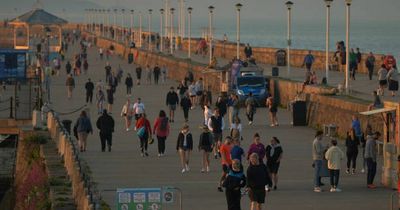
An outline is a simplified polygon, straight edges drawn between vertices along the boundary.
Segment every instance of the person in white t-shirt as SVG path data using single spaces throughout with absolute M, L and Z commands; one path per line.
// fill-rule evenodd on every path
M 136 103 L 133 106 L 133 110 L 135 117 L 136 121 L 137 120 L 145 113 L 145 107 L 143 103 L 141 102 L 141 98 L 138 98 Z

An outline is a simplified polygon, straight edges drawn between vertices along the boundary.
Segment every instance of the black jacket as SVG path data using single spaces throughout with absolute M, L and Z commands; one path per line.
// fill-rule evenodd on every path
M 184 148 L 183 143 L 184 145 L 184 135 L 181 131 L 178 136 L 176 148 L 178 151 L 180 148 Z M 186 137 L 186 144 L 187 142 L 186 148 L 190 150 L 193 150 L 193 141 L 192 134 L 190 133 L 188 133 Z
M 86 92 L 89 93 L 93 93 L 94 87 L 94 86 L 93 82 L 89 81 L 85 84 L 85 86 Z
M 347 151 L 358 151 L 358 145 L 360 145 L 360 143 L 358 139 L 359 138 L 352 137 L 354 138 L 352 138 L 348 136 L 346 139 L 346 145 Z
M 223 187 L 224 187 L 228 190 L 239 190 L 246 185 L 246 178 L 242 171 L 238 172 L 236 172 L 232 170 L 230 170 L 230 171 L 223 183 Z
M 250 165 L 247 170 L 247 186 L 252 189 L 265 189 L 263 188 L 267 185 L 271 186 L 272 184 L 271 178 L 270 178 L 267 167 L 262 163 L 258 164 L 260 165 Z
M 206 150 L 211 148 L 213 143 L 213 141 L 212 134 L 209 132 L 202 132 L 200 135 L 199 143 L 198 148 L 200 149 L 204 149 Z
M 181 105 L 182 109 L 187 110 L 189 110 L 192 105 L 190 99 L 187 97 L 183 97 L 180 102 L 180 107 Z
M 97 128 L 100 130 L 100 133 L 110 133 L 114 132 L 114 120 L 111 116 L 106 113 L 103 113 L 103 115 L 99 117 L 96 123 Z
M 179 98 L 176 92 L 174 91 L 171 92 L 170 90 L 167 94 L 166 100 L 166 104 L 169 105 L 177 105 L 179 101 Z
M 132 77 L 127 77 L 125 81 L 125 85 L 128 87 L 132 87 L 133 85 L 133 81 Z

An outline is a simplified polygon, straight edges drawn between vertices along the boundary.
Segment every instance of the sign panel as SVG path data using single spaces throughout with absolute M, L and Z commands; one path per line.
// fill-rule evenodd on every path
M 117 190 L 116 194 L 117 202 L 117 210 L 162 210 L 162 192 L 161 188 L 121 188 Z

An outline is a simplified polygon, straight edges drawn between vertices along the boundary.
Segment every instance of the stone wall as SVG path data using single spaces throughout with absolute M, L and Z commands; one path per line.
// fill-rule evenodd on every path
M 374 130 L 383 131 L 382 121 L 379 118 L 373 117 L 368 118 L 357 114 L 362 111 L 366 111 L 370 102 L 345 96 L 335 96 L 336 90 L 333 88 L 329 88 L 318 86 L 306 86 L 304 90 L 308 103 L 307 107 L 308 109 L 307 120 L 310 126 L 317 128 L 322 128 L 324 124 L 336 124 L 338 127 L 338 132 L 339 136 L 344 137 L 346 133 L 350 128 L 352 115 L 358 115 L 364 128 L 368 122 L 373 126 Z M 212 91 L 219 93 L 222 89 L 222 83 L 226 80 L 222 79 L 227 77 L 223 71 L 208 70 L 204 64 L 191 63 L 186 59 L 179 59 L 169 56 L 157 53 L 153 53 L 136 49 L 127 49 L 124 45 L 114 43 L 110 40 L 101 38 L 97 38 L 97 45 L 107 49 L 110 45 L 114 45 L 116 53 L 126 58 L 130 50 L 135 54 L 138 53 L 138 59 L 134 62 L 143 66 L 148 64 L 152 66 L 156 63 L 167 66 L 169 70 L 168 77 L 178 81 L 182 80 L 189 68 L 196 78 L 202 77 L 206 84 L 210 86 Z M 278 78 L 271 78 L 270 88 L 272 92 L 282 106 L 286 106 L 295 96 L 298 91 L 302 90 L 302 83 Z M 270 52 L 269 55 L 275 50 L 263 48 L 263 50 Z M 233 49 L 226 51 L 235 52 Z M 267 57 L 264 59 L 273 59 Z
M 281 49 L 277 48 L 258 47 L 252 47 L 253 52 L 253 56 L 258 63 L 270 64 L 271 65 L 276 65 L 276 52 Z M 236 57 L 236 43 L 229 42 L 229 43 L 224 44 L 220 41 L 215 43 L 214 52 L 217 57 L 223 57 L 229 59 Z M 308 54 L 308 50 L 302 49 L 291 49 L 291 59 L 290 63 L 292 67 L 301 67 L 305 56 Z M 325 71 L 325 51 L 319 51 L 313 50 L 312 53 L 315 58 L 315 62 L 312 68 L 316 70 L 321 70 Z M 365 73 L 369 72 L 365 66 L 365 60 L 369 54 L 362 54 L 362 60 L 358 68 L 358 72 Z M 379 71 L 379 67 L 382 63 L 382 59 L 383 55 L 375 55 L 376 59 L 375 71 Z M 191 39 L 191 47 L 193 54 L 197 47 L 199 39 Z M 245 57 L 244 53 L 244 49 L 245 45 L 241 44 L 240 49 L 240 57 L 243 58 Z M 182 46 L 183 50 L 187 50 L 188 46 L 188 40 L 184 40 Z M 330 52 L 329 58 L 333 56 L 335 52 Z M 340 71 L 345 70 L 344 66 L 340 66 Z

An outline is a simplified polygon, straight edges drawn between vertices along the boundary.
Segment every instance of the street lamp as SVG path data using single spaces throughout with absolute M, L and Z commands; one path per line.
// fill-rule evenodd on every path
M 151 21 L 152 13 L 152 9 L 149 9 L 148 12 L 149 12 L 148 21 L 148 34 L 149 32 L 148 37 L 148 50 L 151 51 L 152 51 L 151 44 L 151 37 L 152 39 L 151 30 Z
M 174 16 L 174 10 L 176 9 L 172 8 L 170 10 L 170 28 L 171 26 L 170 31 L 170 53 L 173 54 L 173 32 L 174 34 L 173 26 L 174 18 L 173 14 Z
M 142 47 L 142 14 L 143 13 L 139 12 L 139 37 L 138 35 L 139 41 L 139 46 Z
M 213 14 L 214 7 L 212 6 L 210 6 L 208 7 L 209 11 L 209 64 L 211 64 L 213 56 L 212 47 L 213 34 L 212 30 Z
M 237 12 L 237 42 L 236 57 L 239 61 L 240 57 L 240 50 L 239 52 L 240 48 L 240 11 L 243 5 L 239 3 L 238 3 L 234 6 L 236 6 Z
M 193 8 L 191 7 L 190 7 L 187 9 L 188 13 L 188 58 L 191 59 L 191 17 Z
M 114 21 L 113 32 L 115 41 L 118 41 L 117 29 L 117 25 L 116 18 L 118 10 L 116 9 L 114 9 L 113 20 L 114 18 L 113 23 Z
M 130 38 L 131 40 L 129 41 L 133 42 L 134 32 L 134 27 L 133 29 L 134 25 L 134 10 L 130 10 L 131 13 L 130 16 L 131 14 L 130 19 L 130 33 L 131 31 Z
M 331 2 L 332 4 L 333 0 L 324 0 L 326 4 L 326 63 L 325 61 L 326 69 L 326 80 L 327 84 L 329 80 L 329 51 L 330 33 L 330 12 Z
M 45 68 L 44 76 L 45 80 L 45 84 L 47 96 L 47 100 L 50 104 L 50 73 L 49 75 L 50 67 L 50 52 L 51 48 L 50 47 L 50 43 L 51 31 L 49 27 L 46 27 L 45 32 L 46 30 L 47 42 L 47 60 Z
M 294 2 L 289 1 L 285 3 L 287 7 L 287 16 L 288 20 L 287 27 L 287 73 L 288 75 L 286 76 L 290 77 L 290 56 L 291 38 L 291 10 L 293 3 Z
M 103 18 L 102 16 L 103 22 L 102 20 L 103 24 L 102 22 L 103 34 L 102 34 L 104 38 L 106 34 L 105 26 L 106 24 L 106 20 L 107 14 L 105 9 L 102 9 L 102 14 Z
M 163 21 L 164 9 L 160 9 L 160 34 L 159 32 L 160 40 L 160 52 L 163 52 Z
M 124 37 L 125 33 L 124 35 L 125 29 L 125 9 L 121 9 L 121 28 L 120 26 L 121 32 L 121 41 L 124 42 L 125 40 L 125 35 Z
M 110 31 L 111 33 L 110 28 L 110 24 L 111 12 L 110 14 L 111 10 L 109 9 L 107 9 L 107 27 L 108 31 L 107 29 L 108 34 L 107 32 L 107 37 L 110 37 Z
M 352 1 L 353 0 L 345 0 L 346 6 L 346 66 L 345 75 L 346 73 L 345 80 L 345 86 L 346 92 L 348 95 L 349 91 L 349 71 L 350 65 L 349 59 L 350 41 L 350 8 Z

